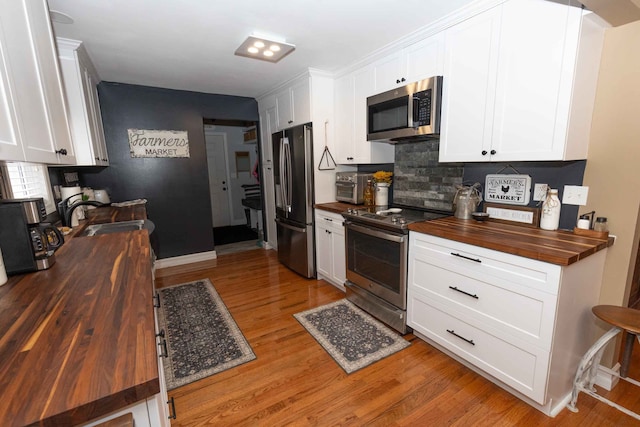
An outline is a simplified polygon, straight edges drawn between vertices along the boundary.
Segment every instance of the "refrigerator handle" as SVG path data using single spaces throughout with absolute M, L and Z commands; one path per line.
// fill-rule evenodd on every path
M 284 138 L 280 138 L 279 163 L 280 192 L 280 198 L 283 208 L 286 212 L 286 208 L 285 187 L 286 183 L 284 175 L 285 175 L 284 166 L 285 153 L 284 152 Z
M 285 149 L 286 157 L 285 159 L 286 163 L 287 183 L 286 181 L 287 188 L 286 211 L 291 213 L 292 207 L 292 191 L 293 193 L 292 184 L 292 170 L 291 156 L 290 145 L 288 139 L 285 142 Z

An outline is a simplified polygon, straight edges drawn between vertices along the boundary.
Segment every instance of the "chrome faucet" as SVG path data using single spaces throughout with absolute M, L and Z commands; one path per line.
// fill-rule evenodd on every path
M 58 203 L 58 210 L 63 226 L 70 226 L 71 222 L 71 217 L 72 213 L 76 208 L 80 206 L 87 205 L 99 207 L 108 206 L 111 204 L 109 203 L 104 203 L 96 201 L 92 201 L 88 200 L 86 201 L 80 200 L 75 202 L 70 205 L 68 203 L 70 199 L 79 195 L 83 195 L 83 193 L 78 193 L 70 196 Z

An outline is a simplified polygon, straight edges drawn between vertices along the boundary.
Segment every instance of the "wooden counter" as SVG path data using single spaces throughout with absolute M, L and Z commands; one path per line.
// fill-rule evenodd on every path
M 56 263 L 48 270 L 10 277 L 9 281 L 0 288 L 0 355 L 0 426 L 42 425 L 47 426 L 77 425 L 157 394 L 160 390 L 156 350 L 152 299 L 153 289 L 148 231 L 142 230 L 134 232 L 70 238 L 56 253 Z
M 319 209 L 339 214 L 346 211 L 351 208 L 363 208 L 365 205 L 355 205 L 347 203 L 341 202 L 331 202 L 329 203 L 315 204 L 314 207 L 315 209 Z
M 409 230 L 453 240 L 541 261 L 564 266 L 572 264 L 608 246 L 608 240 L 588 237 L 577 235 L 567 231 L 551 231 L 489 221 L 481 222 L 473 220 L 461 220 L 452 216 L 435 220 L 410 224 Z

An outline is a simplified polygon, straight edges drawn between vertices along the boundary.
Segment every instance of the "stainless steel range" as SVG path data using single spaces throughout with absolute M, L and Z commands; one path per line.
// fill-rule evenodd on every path
M 345 284 L 348 299 L 363 309 L 403 334 L 410 330 L 406 325 L 406 285 L 408 254 L 408 225 L 415 222 L 430 220 L 451 215 L 450 212 L 420 210 L 398 206 L 387 209 L 376 207 L 350 209 L 342 214 L 345 218 L 347 280 Z

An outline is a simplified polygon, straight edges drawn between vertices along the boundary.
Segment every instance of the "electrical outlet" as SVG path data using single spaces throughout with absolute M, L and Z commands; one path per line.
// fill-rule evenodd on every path
M 536 183 L 534 187 L 534 191 L 533 200 L 536 201 L 541 201 L 546 199 L 547 190 L 548 188 L 548 184 L 538 184 Z
M 587 201 L 588 191 L 589 187 L 585 186 L 581 186 L 565 185 L 563 192 L 562 204 L 577 205 L 586 205 Z

